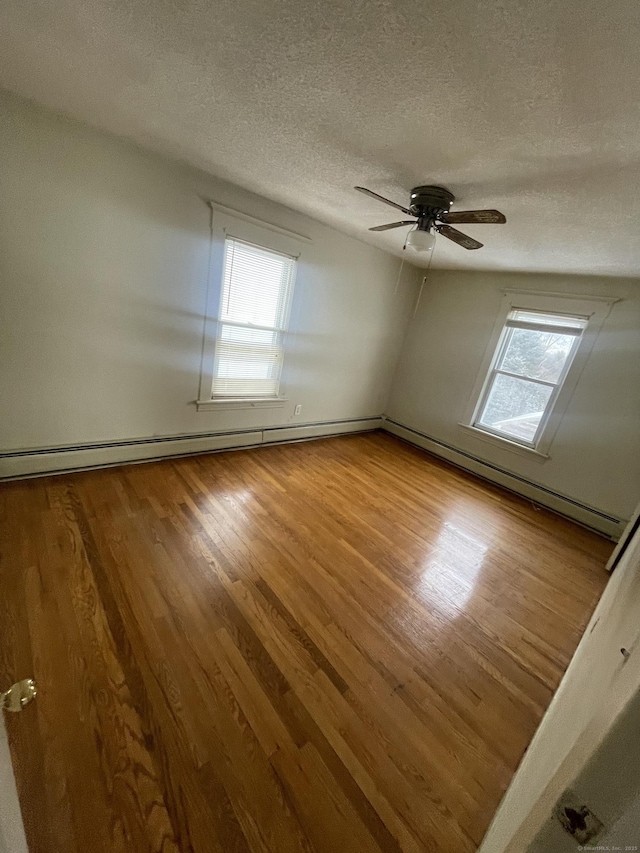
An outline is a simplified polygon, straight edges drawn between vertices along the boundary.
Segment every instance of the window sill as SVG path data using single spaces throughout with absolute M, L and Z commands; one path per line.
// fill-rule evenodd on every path
M 549 455 L 533 448 L 530 448 L 512 441 L 506 438 L 502 438 L 468 424 L 459 423 L 459 426 L 466 431 L 471 433 L 477 438 L 499 447 L 505 450 L 529 457 L 538 462 L 543 462 L 549 459 Z
M 269 397 L 267 398 L 226 398 L 202 400 L 197 400 L 196 405 L 197 411 L 216 411 L 238 409 L 282 408 L 289 398 L 284 397 Z

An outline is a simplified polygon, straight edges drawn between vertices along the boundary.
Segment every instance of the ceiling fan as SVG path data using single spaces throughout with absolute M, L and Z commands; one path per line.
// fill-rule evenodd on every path
M 356 190 L 396 208 L 416 219 L 400 221 L 370 228 L 370 232 L 384 231 L 409 225 L 418 226 L 407 235 L 406 246 L 418 252 L 429 252 L 435 244 L 435 234 L 439 233 L 466 249 L 470 250 L 482 248 L 483 244 L 453 228 L 451 224 L 504 224 L 507 218 L 498 210 L 485 210 L 449 212 L 455 197 L 452 193 L 441 187 L 428 185 L 415 187 L 411 192 L 409 206 L 405 207 L 390 200 L 366 188 L 357 186 Z

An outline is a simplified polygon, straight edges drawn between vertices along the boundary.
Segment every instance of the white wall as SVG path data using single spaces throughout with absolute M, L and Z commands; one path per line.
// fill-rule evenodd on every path
M 586 804 L 603 824 L 600 834 L 589 842 L 589 847 L 604 850 L 640 848 L 640 739 L 637 734 L 640 729 L 640 693 L 636 692 L 584 768 L 569 784 L 577 804 Z M 555 814 L 551 814 L 529 848 L 527 853 L 576 853 L 576 841 L 564 830 Z
M 519 274 L 442 271 L 431 271 L 415 318 L 410 323 L 394 381 L 392 395 L 387 414 L 396 421 L 480 459 L 616 518 L 628 520 L 637 503 L 640 490 L 640 280 Z M 612 307 L 577 385 L 549 451 L 551 458 L 543 462 L 502 449 L 474 436 L 460 427 L 498 312 L 504 288 L 593 295 L 614 295 L 623 299 Z
M 271 202 L 6 94 L 0 96 L 0 451 L 31 448 L 376 416 L 384 411 L 403 330 L 415 292 L 417 271 L 406 265 L 398 293 L 394 295 L 399 259 Z M 292 343 L 285 360 L 289 403 L 282 409 L 197 412 L 194 403 L 198 395 L 210 238 L 207 197 L 311 238 L 300 259 L 292 312 Z M 292 415 L 296 403 L 303 406 L 300 417 Z
M 640 826 L 640 795 L 638 795 L 626 808 L 618 820 L 597 839 L 597 845 L 613 850 L 615 845 L 622 851 L 626 846 L 633 847 L 633 846 L 640 847 L 638 827 Z

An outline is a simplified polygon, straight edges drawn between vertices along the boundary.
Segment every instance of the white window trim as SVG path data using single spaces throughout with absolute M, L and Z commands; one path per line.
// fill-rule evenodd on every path
M 549 454 L 544 453 L 537 449 L 511 440 L 506 435 L 504 438 L 496 434 L 477 427 L 467 423 L 460 422 L 459 426 L 464 430 L 480 440 L 509 451 L 522 455 L 529 456 L 539 462 L 543 462 L 550 458 Z
M 196 401 L 197 411 L 216 411 L 240 409 L 257 409 L 280 408 L 284 407 L 289 398 L 285 396 L 279 396 L 275 397 L 255 398 L 225 398 L 223 397 L 200 400 Z
M 211 234 L 210 257 L 204 327 L 199 395 L 195 403 L 198 412 L 219 412 L 225 410 L 281 408 L 288 402 L 286 389 L 289 361 L 286 357 L 283 363 L 278 396 L 261 398 L 251 397 L 212 397 L 217 340 L 220 327 L 219 314 L 224 268 L 226 238 L 231 237 L 290 256 L 299 261 L 302 253 L 302 243 L 310 239 L 214 203 L 210 201 L 211 215 Z M 288 323 L 283 335 L 283 347 L 286 354 L 292 335 L 292 322 L 294 318 L 295 292 L 290 301 Z
M 461 429 L 478 439 L 542 462 L 550 458 L 549 451 L 578 381 L 596 341 L 601 327 L 617 298 L 513 290 L 505 292 L 473 389 L 460 424 Z M 581 336 L 577 350 L 566 372 L 560 388 L 543 425 L 536 445 L 532 447 L 475 426 L 476 414 L 484 401 L 486 387 L 491 378 L 490 372 L 497 354 L 497 348 L 510 312 L 519 309 L 588 317 L 588 323 Z

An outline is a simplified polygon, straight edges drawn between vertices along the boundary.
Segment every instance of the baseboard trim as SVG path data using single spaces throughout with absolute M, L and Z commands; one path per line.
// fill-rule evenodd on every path
M 139 463 L 167 458 L 303 441 L 336 435 L 371 431 L 380 428 L 457 466 L 599 532 L 617 542 L 625 528 L 627 520 L 616 518 L 546 488 L 400 423 L 383 417 L 373 417 L 347 420 L 269 427 L 256 430 L 239 430 L 215 433 L 143 438 L 122 441 L 0 452 L 0 481 L 18 479 L 133 463 Z
M 501 468 L 396 421 L 384 417 L 382 429 L 463 469 L 556 512 L 617 541 L 625 528 L 627 521 L 607 514 Z
M 382 426 L 382 417 L 373 417 L 347 420 L 319 422 L 306 424 L 264 428 L 256 430 L 241 430 L 215 433 L 133 439 L 123 441 L 0 452 L 0 480 L 10 480 L 132 463 L 138 463 L 173 457 L 307 440 L 337 435 L 375 430 Z

